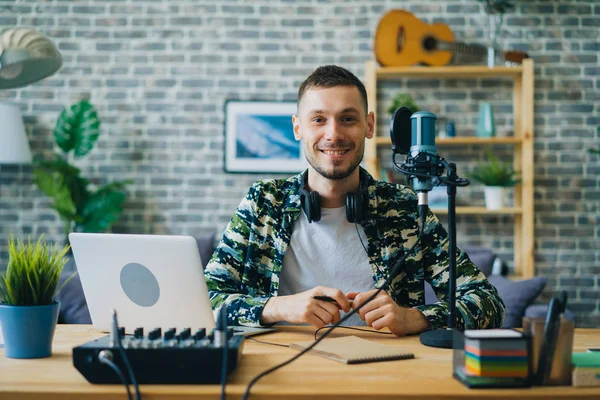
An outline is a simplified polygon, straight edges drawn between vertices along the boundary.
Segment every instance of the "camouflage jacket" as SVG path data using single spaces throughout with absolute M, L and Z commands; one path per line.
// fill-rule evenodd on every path
M 205 269 L 205 277 L 213 310 L 217 310 L 223 304 L 227 307 L 228 325 L 261 326 L 260 319 L 265 304 L 271 296 L 278 296 L 280 274 L 295 222 L 301 214 L 300 198 L 298 194 L 301 174 L 287 179 L 273 179 L 256 182 L 242 201 L 228 225 L 219 244 Z M 362 225 L 368 240 L 368 256 L 376 287 L 381 287 L 396 262 L 417 240 L 420 223 L 415 192 L 408 187 L 376 181 L 367 173 L 369 200 L 366 220 Z M 416 307 L 429 319 L 432 329 L 447 326 L 447 306 L 443 301 L 428 305 L 424 305 L 424 281 L 429 282 L 440 301 L 447 297 L 449 246 L 447 233 L 435 216 L 430 211 L 422 241 L 408 256 L 400 272 L 389 285 L 386 291 L 399 306 Z M 495 289 L 463 251 L 457 250 L 457 287 L 457 327 L 462 329 L 495 328 L 502 326 L 504 318 L 504 305 Z

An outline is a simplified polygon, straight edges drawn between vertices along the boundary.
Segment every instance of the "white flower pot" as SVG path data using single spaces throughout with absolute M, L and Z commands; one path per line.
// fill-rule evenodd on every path
M 505 208 L 506 189 L 505 187 L 497 186 L 487 186 L 484 188 L 484 192 L 486 208 L 491 210 Z

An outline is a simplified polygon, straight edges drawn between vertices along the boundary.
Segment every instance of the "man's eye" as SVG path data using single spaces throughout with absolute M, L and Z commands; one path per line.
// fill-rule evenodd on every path
M 349 117 L 345 117 L 341 120 L 346 123 L 351 123 L 356 121 L 356 118 L 355 117 L 347 116 Z
M 313 121 L 311 122 L 320 123 L 324 122 L 324 118 L 320 117 L 315 117 L 311 120 Z

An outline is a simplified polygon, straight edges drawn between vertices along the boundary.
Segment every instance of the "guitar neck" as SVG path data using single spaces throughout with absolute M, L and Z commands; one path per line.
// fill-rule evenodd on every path
M 440 41 L 438 39 L 436 49 L 443 51 L 448 51 L 457 53 L 470 54 L 480 56 L 485 56 L 487 53 L 487 49 L 485 46 L 474 44 L 467 44 L 458 42 L 454 42 Z

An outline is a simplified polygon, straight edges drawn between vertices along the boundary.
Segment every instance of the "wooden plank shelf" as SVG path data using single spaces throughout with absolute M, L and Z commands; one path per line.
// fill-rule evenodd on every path
M 414 79 L 454 79 L 503 78 L 512 80 L 512 94 L 513 136 L 485 138 L 473 137 L 459 137 L 436 139 L 436 145 L 441 146 L 479 145 L 483 146 L 500 145 L 512 146 L 514 170 L 521 171 L 521 183 L 514 188 L 515 207 L 496 210 L 489 210 L 484 207 L 457 207 L 457 215 L 508 215 L 514 217 L 514 274 L 529 279 L 535 275 L 534 258 L 534 188 L 533 175 L 534 149 L 533 145 L 534 129 L 534 64 L 532 59 L 525 59 L 521 65 L 513 67 L 501 66 L 490 68 L 486 66 L 394 67 L 381 67 L 374 61 L 368 61 L 365 65 L 365 83 L 370 111 L 377 111 L 378 95 L 378 82 L 385 80 L 389 81 L 407 78 Z M 383 150 L 383 146 L 391 146 L 390 136 L 379 136 L 372 140 L 367 140 L 365 144 L 365 167 L 378 180 L 381 174 L 381 161 L 377 153 Z M 436 208 L 432 210 L 438 214 L 447 214 L 447 210 Z M 377 120 L 374 131 L 377 132 Z
M 379 67 L 376 71 L 377 80 L 397 80 L 405 77 L 422 78 L 464 78 L 468 79 L 477 78 L 483 78 L 504 77 L 515 78 L 520 77 L 523 71 L 522 66 L 507 67 L 503 66 L 499 66 L 492 68 L 485 66 L 455 66 L 433 67 L 422 66 L 424 67 Z
M 437 145 L 467 145 L 471 144 L 476 145 L 519 145 L 523 142 L 521 138 L 511 137 L 494 137 L 490 138 L 468 137 L 455 137 L 451 138 L 436 138 L 435 143 Z M 387 145 L 391 145 L 391 139 L 388 137 L 378 137 L 374 138 L 378 146 Z
M 456 214 L 459 215 L 518 215 L 522 214 L 522 208 L 518 207 L 496 209 L 492 210 L 488 209 L 485 207 L 463 206 L 456 206 Z M 447 214 L 448 212 L 447 208 L 437 208 L 430 208 L 434 214 Z

